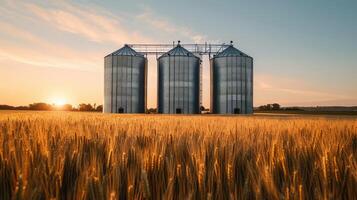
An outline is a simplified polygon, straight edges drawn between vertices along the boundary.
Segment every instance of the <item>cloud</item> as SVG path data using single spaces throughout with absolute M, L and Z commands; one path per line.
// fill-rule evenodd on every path
M 192 30 L 187 27 L 181 26 L 178 25 L 161 18 L 159 16 L 155 15 L 153 11 L 148 7 L 146 7 L 142 14 L 138 15 L 137 16 L 136 18 L 148 24 L 149 25 L 154 27 L 161 31 L 171 34 L 173 33 L 178 34 L 191 40 L 194 42 L 199 43 L 206 41 L 208 36 L 193 32 Z
M 84 53 L 73 49 L 59 43 L 54 44 L 25 30 L 4 22 L 0 22 L 0 29 L 3 35 L 4 34 L 10 35 L 17 40 L 7 40 L 0 37 L 0 57 L 4 60 L 10 60 L 21 63 L 44 67 L 52 67 L 67 68 L 87 70 L 93 70 L 97 68 L 100 61 L 99 58 L 101 58 L 100 54 L 92 53 L 88 52 Z
M 20 63 L 26 64 L 43 67 L 47 67 L 66 68 L 83 70 L 90 71 L 97 69 L 98 65 L 95 64 L 97 63 L 89 63 L 91 62 L 84 63 L 83 60 L 72 60 L 74 59 L 69 60 L 59 57 L 55 57 L 43 56 L 39 55 L 36 53 L 31 53 L 30 51 L 16 52 L 16 49 L 11 49 L 9 50 L 13 50 L 12 53 L 8 53 L 9 49 L 10 48 L 7 48 L 5 52 L 3 49 L 0 49 L 0 56 L 3 57 L 1 60 L 9 60 Z
M 79 5 L 66 1 L 52 1 L 46 6 L 39 3 L 23 1 L 5 1 L 0 10 L 0 60 L 7 60 L 20 63 L 44 67 L 52 67 L 78 69 L 89 71 L 101 69 L 103 56 L 114 48 L 116 48 L 127 42 L 146 42 L 151 40 L 142 36 L 137 32 L 128 30 L 120 23 L 121 18 L 99 7 L 84 5 Z M 73 44 L 63 36 L 60 32 L 71 34 L 76 36 L 82 41 L 87 42 L 85 46 L 80 43 Z M 53 37 L 53 33 L 59 34 Z M 58 32 L 52 30 L 59 30 Z
M 270 89 L 273 87 L 271 85 L 265 82 L 261 81 L 257 81 L 258 85 L 258 88 L 263 89 Z
M 342 95 L 338 95 L 329 93 L 316 91 L 300 88 L 295 88 L 297 86 L 292 86 L 293 88 L 285 88 L 277 85 L 274 84 L 276 83 L 269 83 L 261 81 L 256 81 L 257 83 L 256 89 L 260 90 L 264 91 L 262 90 L 273 92 L 279 92 L 307 96 L 326 97 L 324 98 L 335 97 L 346 98 L 346 96 Z M 285 83 L 280 85 L 290 85 Z
M 307 89 L 301 88 L 283 88 L 278 86 L 274 86 L 266 83 L 260 83 L 260 86 L 257 87 L 258 90 L 264 90 L 270 92 L 279 92 L 282 94 L 288 94 L 299 95 L 304 98 L 304 97 L 313 98 L 323 99 L 338 98 L 348 98 L 348 96 L 334 93 L 321 92 Z M 282 84 L 285 85 L 287 84 Z
M 327 102 L 341 102 L 347 99 L 356 99 L 356 97 L 352 95 L 341 94 L 336 91 L 326 92 L 326 88 L 322 87 L 318 90 L 311 89 L 312 87 L 307 85 L 303 79 L 285 78 L 280 76 L 278 77 L 275 75 L 268 75 L 256 74 L 254 84 L 255 99 L 259 99 L 254 103 L 258 105 L 275 102 L 280 103 L 284 105 L 316 105 L 320 103 Z
M 94 42 L 103 43 L 108 43 L 123 44 L 124 42 L 135 41 L 148 41 L 149 39 L 141 35 L 135 31 L 129 31 L 120 23 L 120 19 L 117 17 L 111 17 L 114 15 L 105 13 L 99 9 L 98 10 L 88 7 L 72 4 L 68 2 L 59 2 L 56 8 L 41 7 L 41 6 L 33 4 L 26 4 L 27 9 L 33 13 L 36 16 L 46 22 L 50 25 L 62 31 L 82 36 Z
M 144 36 L 138 31 L 133 28 L 129 29 L 125 27 L 123 22 L 130 22 L 135 23 L 144 21 L 149 26 L 155 26 L 167 34 L 178 33 L 185 37 L 197 42 L 202 41 L 206 36 L 196 34 L 186 27 L 173 26 L 170 22 L 161 19 L 146 8 L 144 13 L 138 16 L 134 14 L 128 15 L 122 15 L 114 14 L 103 8 L 93 4 L 79 4 L 69 1 L 55 1 L 45 2 L 11 1 L 5 0 L 0 10 L 0 52 L 0 58 L 16 62 L 39 66 L 70 68 L 89 70 L 97 69 L 102 66 L 102 60 L 105 49 L 111 50 L 125 43 L 149 43 L 155 40 Z M 79 42 L 74 45 L 65 39 L 66 35 L 61 36 L 58 31 L 72 35 L 77 36 L 80 41 L 84 41 L 93 42 L 83 47 Z M 31 24 L 34 24 L 40 30 L 32 29 Z M 59 34 L 53 38 L 53 33 Z

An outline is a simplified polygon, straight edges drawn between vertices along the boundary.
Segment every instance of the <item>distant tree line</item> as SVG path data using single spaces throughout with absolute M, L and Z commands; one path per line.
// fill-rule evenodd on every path
M 16 106 L 4 105 L 0 105 L 0 110 L 30 110 L 49 111 L 80 111 L 97 112 L 101 112 L 103 111 L 103 107 L 102 105 L 90 104 L 82 103 L 77 106 L 78 107 L 74 107 L 70 104 L 67 104 L 60 106 L 45 103 L 39 102 L 41 103 L 34 103 L 30 104 L 27 106 Z
M 157 113 L 157 109 L 155 108 L 149 108 L 146 110 L 146 114 L 156 114 Z
M 277 103 L 274 103 L 270 104 L 262 105 L 256 108 L 255 110 L 260 111 L 275 111 L 279 110 L 292 111 L 301 111 L 302 109 L 298 107 L 281 107 L 281 105 Z
M 272 103 L 274 104 L 268 104 L 259 106 L 258 109 L 259 110 L 280 110 L 281 108 L 280 104 L 276 103 Z
M 306 107 L 302 106 L 282 107 L 276 103 L 272 103 L 274 104 L 268 104 L 257 107 L 254 108 L 254 112 L 261 113 L 286 113 L 295 114 L 293 113 L 300 114 L 311 114 L 316 115 L 314 114 L 329 115 L 357 115 L 357 106 L 304 106 Z

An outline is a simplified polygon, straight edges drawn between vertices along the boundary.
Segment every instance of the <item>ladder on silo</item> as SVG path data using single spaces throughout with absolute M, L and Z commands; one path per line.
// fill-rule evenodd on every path
M 203 72 L 202 67 L 202 55 L 198 56 L 200 57 L 200 77 L 199 81 L 200 79 L 199 88 L 199 113 L 201 113 L 202 101 L 202 70 Z

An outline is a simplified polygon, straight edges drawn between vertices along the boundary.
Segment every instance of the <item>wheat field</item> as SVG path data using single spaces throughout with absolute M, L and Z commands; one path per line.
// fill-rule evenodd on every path
M 217 116 L 119 115 L 65 112 L 0 112 L 0 200 L 11 199 L 357 199 L 357 118 L 292 116 Z

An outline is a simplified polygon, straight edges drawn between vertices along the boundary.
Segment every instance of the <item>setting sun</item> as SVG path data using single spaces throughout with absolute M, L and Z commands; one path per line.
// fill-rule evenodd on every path
M 57 98 L 52 101 L 55 106 L 62 106 L 66 104 L 67 103 L 66 99 L 62 98 Z

